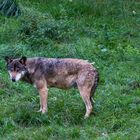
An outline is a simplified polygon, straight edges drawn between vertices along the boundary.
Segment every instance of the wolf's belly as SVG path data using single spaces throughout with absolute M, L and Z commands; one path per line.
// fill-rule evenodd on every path
M 47 82 L 48 86 L 52 87 L 56 87 L 64 89 L 73 87 L 77 87 L 76 79 L 77 79 L 75 75 L 72 75 L 68 76 L 58 76 L 51 78 L 47 79 Z

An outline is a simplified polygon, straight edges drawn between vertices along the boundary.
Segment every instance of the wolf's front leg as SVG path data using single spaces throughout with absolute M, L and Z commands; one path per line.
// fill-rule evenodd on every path
M 40 98 L 40 108 L 39 112 L 42 112 L 43 115 L 46 111 L 47 113 L 47 106 L 48 94 L 47 85 L 45 81 L 43 80 L 40 81 L 36 81 L 36 83 L 35 83 L 37 88 L 39 92 Z
M 43 88 L 44 89 L 39 89 L 40 99 L 40 111 L 44 114 L 46 111 L 47 113 L 47 104 L 48 92 L 46 88 L 45 89 Z

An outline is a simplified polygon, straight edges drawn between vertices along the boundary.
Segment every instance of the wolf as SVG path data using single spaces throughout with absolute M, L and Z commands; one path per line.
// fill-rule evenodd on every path
M 20 80 L 27 82 L 34 85 L 37 89 L 39 93 L 40 97 L 40 109 L 39 111 L 43 113 L 47 112 L 48 108 L 47 106 L 48 96 L 48 87 L 55 87 L 63 89 L 68 89 L 73 87 L 77 87 L 83 100 L 85 104 L 86 109 L 85 118 L 89 117 L 92 111 L 93 107 L 93 100 L 92 98 L 94 94 L 96 88 L 98 84 L 99 79 L 99 75 L 97 69 L 90 64 L 87 60 L 78 59 L 66 58 L 50 58 L 38 57 L 28 58 L 24 56 L 20 58 L 13 59 L 7 56 L 6 55 L 5 59 L 7 63 L 7 69 L 9 73 L 10 77 L 10 79 L 14 82 L 16 82 Z

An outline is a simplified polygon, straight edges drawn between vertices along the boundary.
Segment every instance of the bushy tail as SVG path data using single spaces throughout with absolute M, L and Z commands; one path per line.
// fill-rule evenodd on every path
M 99 79 L 99 74 L 97 70 L 95 70 L 95 80 L 93 86 L 91 90 L 91 97 L 93 97 L 96 89 L 98 85 Z

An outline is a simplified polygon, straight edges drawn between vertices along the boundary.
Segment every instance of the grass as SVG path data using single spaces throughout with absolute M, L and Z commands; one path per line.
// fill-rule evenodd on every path
M 0 17 L 0 71 L 0 139 L 7 140 L 23 139 L 26 140 L 39 139 L 43 140 L 50 139 L 78 139 L 82 140 L 86 139 L 109 140 L 107 139 L 114 140 L 136 140 L 140 139 L 140 95 L 140 78 L 139 74 L 140 60 L 140 47 L 139 39 L 140 35 L 139 31 L 140 11 L 140 2 L 135 0 L 114 1 L 108 0 L 94 0 L 77 0 L 73 1 L 63 0 L 59 1 L 53 0 L 44 1 L 30 0 L 25 1 L 17 0 L 18 3 L 22 11 L 21 16 L 17 18 L 12 17 L 8 19 L 1 14 Z M 100 73 L 100 80 L 98 88 L 96 92 L 95 100 L 94 115 L 85 120 L 83 117 L 85 112 L 85 108 L 82 100 L 77 90 L 73 89 L 69 90 L 62 90 L 54 88 L 49 89 L 49 97 L 48 104 L 49 110 L 48 114 L 42 115 L 36 112 L 39 108 L 39 96 L 36 90 L 32 86 L 25 83 L 19 82 L 15 84 L 10 81 L 5 66 L 5 62 L 2 58 L 7 55 L 17 57 L 24 55 L 30 57 L 36 56 L 53 57 L 61 57 L 63 58 L 68 57 L 85 59 L 94 62 Z

